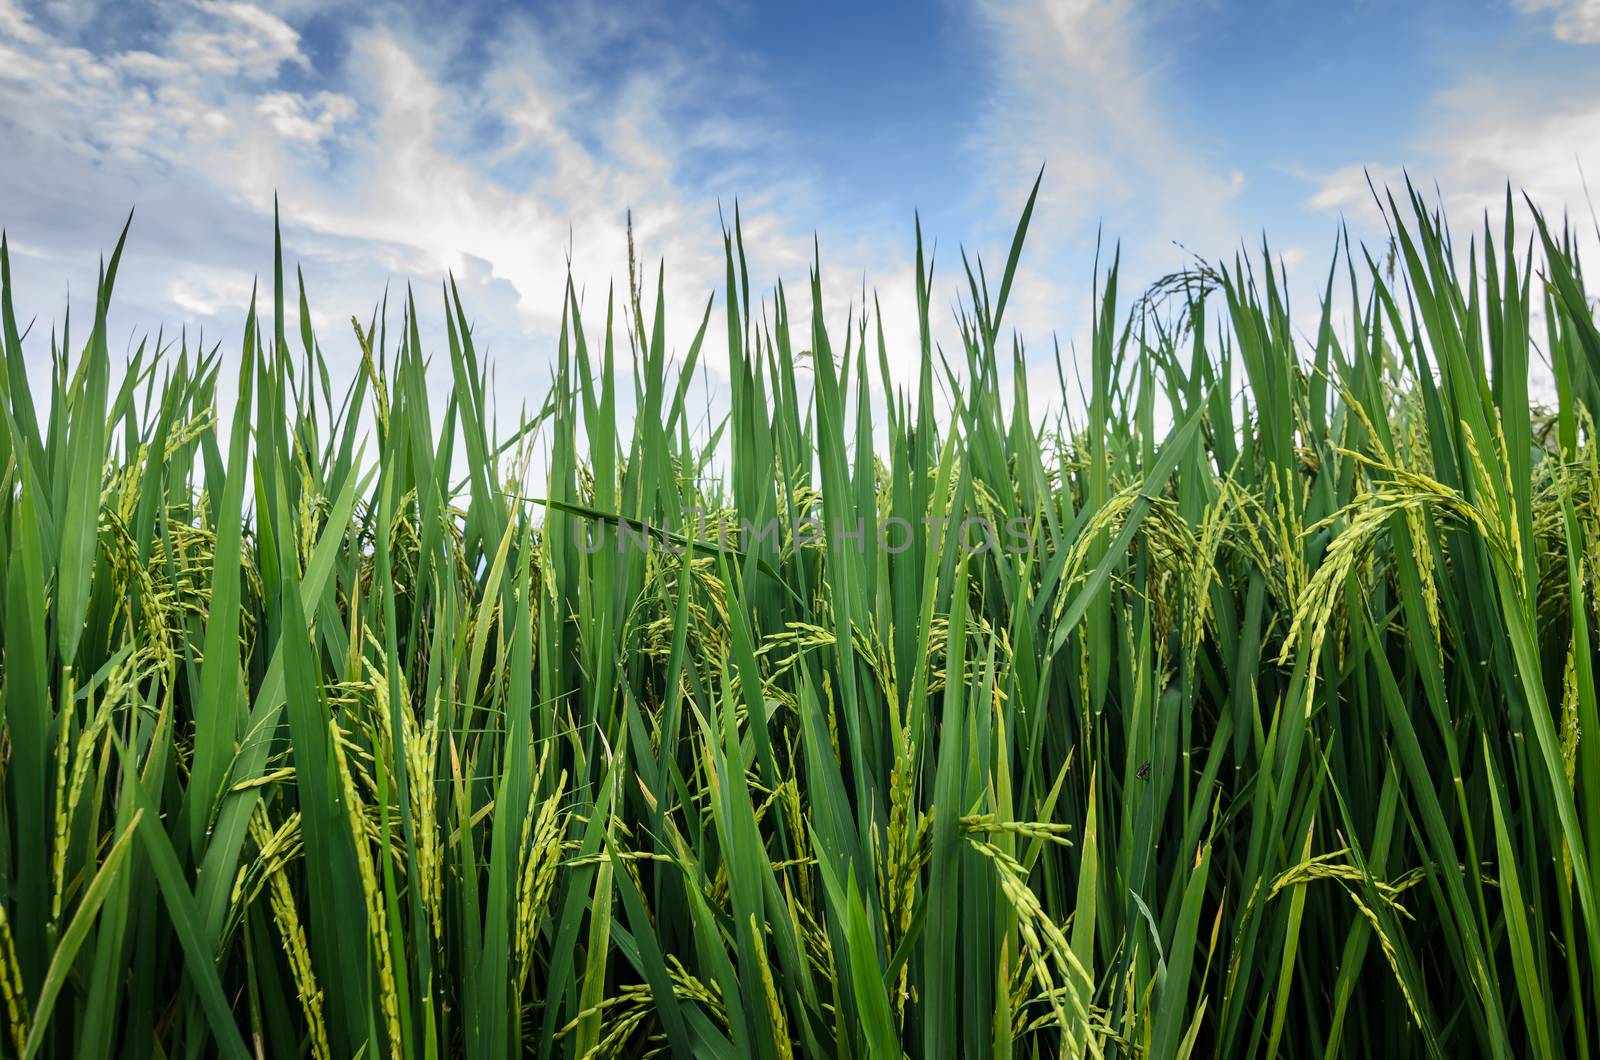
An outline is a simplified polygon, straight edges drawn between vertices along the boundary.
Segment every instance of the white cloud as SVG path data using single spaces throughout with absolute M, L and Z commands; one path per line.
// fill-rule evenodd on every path
M 1235 169 L 1220 170 L 1210 165 L 1171 119 L 1162 100 L 1163 54 L 1154 42 L 1146 6 L 1130 0 L 987 0 L 980 6 L 995 49 L 1000 81 L 986 113 L 985 146 L 1008 163 L 997 168 L 1030 174 L 1041 161 L 1047 165 L 1047 186 L 1041 197 L 1048 215 L 1065 230 L 1088 230 L 1109 211 L 1118 219 L 1146 221 L 1170 238 L 1187 239 L 1208 235 L 1234 236 L 1226 211 L 1245 186 L 1245 174 Z
M 1352 163 L 1315 178 L 1317 188 L 1305 202 L 1310 209 L 1321 211 L 1331 211 L 1377 218 L 1378 206 L 1373 197 L 1374 188 L 1381 195 L 1386 187 L 1403 188 L 1405 172 L 1401 166 L 1395 165 Z
M 285 139 L 315 144 L 333 135 L 340 125 L 352 119 L 356 113 L 356 102 L 347 96 L 323 91 L 308 99 L 293 93 L 275 92 L 264 94 L 257 99 L 256 110 L 269 121 L 276 132 Z
M 15 0 L 0 0 L 0 99 L 5 105 L 5 121 L 81 156 L 186 162 L 193 148 L 212 142 L 248 112 L 247 96 L 241 95 L 237 81 L 268 78 L 286 64 L 305 67 L 296 32 L 276 17 L 243 3 L 205 4 L 178 9 L 183 21 L 172 27 L 160 53 L 139 49 L 101 55 L 58 38 L 38 26 Z
M 1321 176 L 1306 204 L 1313 209 L 1341 211 L 1371 222 L 1377 215 L 1367 177 L 1382 195 L 1385 187 L 1401 191 L 1408 170 L 1413 180 L 1426 181 L 1419 189 L 1431 200 L 1435 185 L 1448 215 L 1468 223 L 1502 212 L 1508 186 L 1516 197 L 1525 192 L 1545 213 L 1559 217 L 1565 209 L 1584 216 L 1588 211 L 1585 173 L 1600 173 L 1600 95 L 1572 94 L 1556 102 L 1537 86 L 1515 86 L 1500 78 L 1469 79 L 1435 96 L 1424 110 L 1422 125 L 1426 130 L 1402 162 L 1383 160 L 1353 163 Z
M 178 61 L 208 74 L 262 78 L 274 76 L 282 65 L 290 63 L 304 67 L 308 65 L 299 48 L 299 34 L 281 19 L 249 3 L 203 0 L 197 6 L 198 22 L 173 34 L 170 43 L 171 52 Z
M 304 261 L 314 320 L 324 311 L 337 323 L 320 335 L 336 368 L 355 369 L 348 314 L 364 316 L 390 282 L 415 280 L 425 322 L 436 321 L 439 280 L 453 271 L 482 346 L 493 354 L 505 412 L 545 385 L 569 256 L 589 314 L 603 313 L 606 284 L 626 294 L 626 208 L 633 206 L 637 248 L 646 267 L 667 258 L 669 343 L 681 355 L 710 293 L 723 285 L 716 198 L 739 192 L 756 297 L 780 275 L 789 281 L 792 317 L 804 337 L 810 314 L 803 282 L 811 257 L 810 233 L 793 225 L 789 205 L 805 176 L 728 170 L 689 178 L 684 167 L 755 134 L 721 111 L 686 120 L 674 106 L 712 94 L 704 66 L 663 47 L 619 84 L 586 84 L 576 59 L 638 29 L 597 12 L 555 26 L 507 15 L 468 79 L 448 70 L 452 31 L 419 37 L 400 19 L 377 19 L 350 32 L 336 70 L 312 69 L 299 33 L 285 20 L 244 3 L 181 5 L 137 49 L 92 51 L 53 35 L 13 0 L 0 0 L 0 132 L 15 126 L 16 163 L 0 171 L 0 200 L 9 203 L 3 222 L 41 248 L 22 278 L 68 273 L 80 291 L 93 279 L 94 249 L 106 246 L 127 204 L 141 207 L 119 296 L 119 313 L 153 329 L 157 323 L 198 322 L 236 342 L 253 277 L 270 264 L 270 211 L 276 194 L 283 202 L 288 256 Z M 914 349 L 908 233 L 861 232 L 845 246 L 824 244 L 830 323 L 841 323 L 867 272 L 901 327 L 893 349 Z M 708 331 L 705 363 L 725 363 L 721 308 Z M 423 339 L 432 351 L 443 345 L 441 324 Z
M 1192 262 L 1192 256 L 1228 253 L 1240 233 L 1233 210 L 1249 183 L 1243 170 L 1213 165 L 1168 108 L 1169 54 L 1159 8 L 1132 0 L 982 0 L 978 6 L 998 79 L 984 112 L 978 150 L 988 172 L 1011 175 L 996 189 L 997 214 L 1013 221 L 1038 165 L 1045 164 L 1045 176 L 1024 259 L 1035 270 L 1021 275 L 1005 323 L 1028 338 L 1036 407 L 1060 394 L 1051 347 L 1053 330 L 1058 329 L 1070 385 L 1078 354 L 1087 356 L 1092 315 L 1091 274 L 1099 231 L 1105 232 L 1100 254 L 1101 280 L 1116 248 L 1122 246 L 1121 306 L 1129 306 L 1143 284 Z M 1060 397 L 1076 407 L 1076 393 Z
M 1600 44 L 1600 0 L 1513 0 L 1519 10 L 1534 14 L 1553 13 L 1552 31 L 1558 40 L 1578 44 Z
M 190 266 L 177 268 L 170 281 L 169 295 L 173 304 L 196 318 L 207 318 L 234 311 L 239 307 L 248 305 L 252 288 L 247 277 L 234 273 L 220 273 Z
M 1423 109 L 1421 124 L 1428 131 L 1414 143 L 1403 165 L 1390 161 L 1350 164 L 1320 177 L 1307 205 L 1312 209 L 1338 211 L 1352 223 L 1353 235 L 1374 247 L 1386 246 L 1389 238 L 1368 180 L 1380 196 L 1393 195 L 1404 221 L 1410 212 L 1403 195 L 1408 175 L 1429 207 L 1440 206 L 1459 232 L 1458 253 L 1465 255 L 1469 233 L 1481 251 L 1484 224 L 1500 239 L 1509 188 L 1520 241 L 1534 232 L 1524 194 L 1557 230 L 1568 219 L 1581 258 L 1592 261 L 1597 250 L 1597 228 L 1584 175 L 1600 171 L 1600 95 L 1575 90 L 1555 97 L 1539 79 L 1480 76 L 1467 79 L 1437 94 Z M 1552 402 L 1556 391 L 1547 364 L 1536 360 L 1530 382 L 1537 401 Z M 1543 333 L 1543 305 L 1535 298 L 1533 335 Z

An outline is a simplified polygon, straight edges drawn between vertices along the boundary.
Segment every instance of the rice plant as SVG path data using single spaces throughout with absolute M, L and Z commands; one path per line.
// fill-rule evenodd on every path
M 429 312 L 409 298 L 319 337 L 279 250 L 270 295 L 237 341 L 202 349 L 154 337 L 113 370 L 107 324 L 123 241 L 103 266 L 90 335 L 20 323 L 4 244 L 0 563 L 4 789 L 0 801 L 0 979 L 7 1055 L 70 1057 L 970 1057 L 1592 1057 L 1600 1040 L 1600 729 L 1594 637 L 1600 544 L 1600 337 L 1568 233 L 1507 222 L 1463 246 L 1412 192 L 1387 202 L 1393 257 L 1342 247 L 1312 316 L 1289 317 L 1284 278 L 1267 254 L 1186 272 L 1131 300 L 1105 270 L 1082 363 L 1086 409 L 1046 414 L 1005 317 L 1033 199 L 999 275 L 963 261 L 959 348 L 937 347 L 929 318 L 933 268 L 917 240 L 917 385 L 893 393 L 883 335 L 858 308 L 844 332 L 825 327 L 820 283 L 753 296 L 738 222 L 726 234 L 725 320 L 706 309 L 688 350 L 669 350 L 661 285 L 586 305 L 570 283 L 549 393 L 512 429 L 498 430 L 490 376 L 453 283 Z M 727 329 L 729 407 L 707 431 L 691 385 L 709 328 Z M 454 381 L 441 415 L 424 381 L 430 356 Z M 1543 363 L 1554 381 L 1554 409 L 1533 406 L 1529 377 Z M 422 348 L 421 313 L 442 312 L 448 348 Z M 361 367 L 342 394 L 332 386 L 334 357 Z

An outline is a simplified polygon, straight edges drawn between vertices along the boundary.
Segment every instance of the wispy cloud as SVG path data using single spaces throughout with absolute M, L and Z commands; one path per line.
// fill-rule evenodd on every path
M 1245 185 L 1243 172 L 1210 164 L 1171 117 L 1164 82 L 1168 59 L 1151 29 L 1160 12 L 1128 0 L 988 0 L 981 5 L 991 32 L 997 78 L 984 124 L 983 143 L 999 161 L 996 172 L 1028 173 L 1041 162 L 1047 162 L 1046 217 L 1058 227 L 1081 234 L 1103 218 L 1160 228 L 1172 239 L 1214 234 L 1234 238 L 1227 209 Z
M 283 203 L 287 252 L 305 266 L 314 317 L 332 356 L 354 366 L 347 314 L 366 311 L 391 283 L 413 282 L 426 305 L 447 271 L 455 275 L 510 405 L 543 385 L 569 264 L 596 314 L 611 283 L 624 284 L 626 208 L 644 259 L 666 258 L 671 343 L 681 351 L 723 272 L 718 210 L 739 201 L 757 291 L 785 279 L 801 329 L 810 313 L 802 285 L 819 234 L 831 324 L 876 290 L 884 310 L 891 371 L 904 382 L 917 370 L 909 211 L 917 204 L 937 211 L 927 236 L 940 239 L 935 332 L 950 340 L 950 306 L 965 288 L 955 242 L 981 252 L 992 284 L 1033 173 L 1048 170 L 1006 323 L 1028 337 L 1043 394 L 1056 390 L 1050 337 L 1083 347 L 1097 240 L 1121 241 L 1126 292 L 1199 255 L 1228 255 L 1262 225 L 1291 264 L 1333 228 L 1329 212 L 1366 210 L 1366 172 L 1395 179 L 1404 165 L 1469 213 L 1502 197 L 1507 179 L 1556 207 L 1584 202 L 1577 159 L 1600 135 L 1600 91 L 1532 64 L 1500 77 L 1469 40 L 1460 62 L 1477 75 L 1440 88 L 1427 61 L 1381 90 L 1336 79 L 1362 35 L 1337 18 L 1277 69 L 1275 107 L 1194 77 L 1234 61 L 1258 13 L 1206 0 L 1207 21 L 1172 0 L 979 0 L 922 13 L 960 39 L 924 32 L 917 57 L 878 77 L 853 75 L 876 41 L 831 57 L 852 68 L 847 88 L 819 75 L 797 93 L 779 70 L 829 69 L 820 36 L 797 44 L 713 0 L 690 17 L 636 0 L 620 8 L 588 0 L 526 13 L 478 2 L 422 19 L 397 3 L 200 0 L 117 6 L 101 0 L 0 0 L 0 199 L 28 312 L 58 313 L 63 282 L 81 294 L 129 205 L 140 207 L 114 320 L 123 329 L 184 321 L 235 337 L 254 275 L 266 273 L 273 195 Z M 1501 0 L 1523 8 L 1538 49 L 1575 65 L 1584 53 L 1556 42 L 1592 38 L 1597 0 Z M 1342 157 L 1285 113 L 1334 113 L 1350 152 Z M 1395 51 L 1417 51 L 1432 22 L 1423 14 L 1393 21 Z M 962 88 L 933 102 L 903 85 L 954 71 Z M 932 144 L 911 163 L 886 144 L 907 127 Z M 909 188 L 930 188 L 960 202 L 912 203 Z M 711 327 L 706 361 L 715 369 L 725 328 Z M 1314 157 L 1309 193 L 1297 180 L 1296 160 Z M 863 18 L 859 25 L 888 37 L 906 27 Z M 1294 65 L 1313 52 L 1327 62 L 1313 74 Z
M 640 253 L 667 259 L 668 301 L 680 350 L 723 271 L 717 207 L 738 192 L 757 279 L 802 279 L 812 250 L 810 229 L 784 208 L 806 176 L 742 166 L 732 147 L 756 139 L 760 130 L 715 99 L 738 89 L 737 81 L 664 43 L 597 78 L 591 64 L 628 44 L 640 26 L 588 5 L 548 19 L 495 14 L 492 34 L 447 24 L 432 38 L 400 18 L 352 22 L 328 63 L 290 20 L 245 3 L 202 3 L 172 8 L 131 47 L 87 48 L 11 0 L 0 0 L 0 98 L 17 152 L 0 174 L 7 223 L 37 258 L 36 274 L 63 270 L 85 287 L 86 246 L 105 246 L 117 213 L 135 200 L 153 206 L 130 251 L 153 267 L 133 271 L 124 287 L 138 324 L 185 320 L 232 328 L 242 316 L 252 274 L 262 267 L 274 194 L 283 201 L 289 252 L 305 263 L 315 306 L 346 312 L 372 305 L 390 279 L 436 283 L 447 270 L 455 275 L 512 400 L 536 389 L 551 354 L 569 260 L 595 311 L 609 283 L 625 284 L 626 208 L 633 207 Z M 839 267 L 826 271 L 840 314 L 868 271 L 886 276 L 909 251 L 902 234 L 863 233 L 830 253 Z M 85 232 L 84 204 L 100 208 L 96 232 Z M 711 328 L 713 365 L 723 329 Z
M 1438 205 L 1464 235 L 1458 249 L 1465 254 L 1468 233 L 1479 237 L 1486 222 L 1497 233 L 1505 220 L 1507 195 L 1524 240 L 1532 233 L 1525 197 L 1557 228 L 1566 221 L 1583 257 L 1592 259 L 1600 241 L 1586 174 L 1600 171 L 1600 92 L 1569 83 L 1563 96 L 1535 71 L 1519 77 L 1483 75 L 1466 78 L 1435 95 L 1424 107 L 1421 124 L 1427 131 L 1412 144 L 1407 156 L 1352 163 L 1319 177 L 1306 206 L 1343 215 L 1357 237 L 1381 246 L 1388 238 L 1376 196 L 1394 195 L 1403 216 L 1408 209 L 1402 193 L 1408 179 L 1430 206 Z M 1535 362 L 1532 383 L 1538 400 L 1554 400 L 1554 382 L 1547 363 Z M 1543 331 L 1542 304 L 1535 300 L 1534 334 Z
M 1518 196 L 1525 192 L 1541 209 L 1559 216 L 1565 210 L 1587 213 L 1589 195 L 1585 173 L 1600 173 L 1600 93 L 1573 93 L 1553 106 L 1544 90 L 1534 85 L 1517 86 L 1500 77 L 1470 78 L 1438 94 L 1427 107 L 1424 124 L 1429 131 L 1415 141 L 1407 158 L 1357 161 L 1320 177 L 1306 204 L 1313 209 L 1342 211 L 1355 218 L 1373 221 L 1377 209 L 1367 182 L 1379 189 L 1400 189 L 1408 175 L 1430 193 L 1437 187 L 1441 203 L 1452 217 L 1469 223 L 1487 213 L 1499 215 L 1508 189 Z
M 1248 179 L 1239 169 L 1214 165 L 1172 115 L 1167 77 L 1170 58 L 1158 33 L 1165 9 L 1128 0 L 984 0 L 980 4 L 995 76 L 976 145 L 996 186 L 996 205 L 1002 215 L 1017 208 L 1024 181 L 1043 163 L 1045 180 L 1030 238 L 1029 260 L 1037 267 L 1018 290 L 1010 318 L 1037 350 L 1033 368 L 1040 396 L 1060 393 L 1048 344 L 1054 331 L 1064 346 L 1086 351 L 1091 305 L 1091 267 L 1102 230 L 1106 239 L 1100 266 L 1108 265 L 1114 240 L 1123 247 L 1124 282 L 1136 287 L 1188 262 L 1193 254 L 1227 253 L 1240 234 L 1233 208 Z
M 1522 11 L 1534 14 L 1549 14 L 1552 18 L 1552 31 L 1558 40 L 1579 44 L 1600 44 L 1600 0 L 1514 0 L 1515 6 Z

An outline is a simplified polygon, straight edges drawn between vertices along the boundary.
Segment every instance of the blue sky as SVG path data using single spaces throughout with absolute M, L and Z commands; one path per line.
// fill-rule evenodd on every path
M 453 271 L 500 377 L 502 408 L 539 389 L 547 372 L 569 252 L 589 310 L 602 309 L 606 284 L 625 281 L 624 210 L 632 207 L 642 255 L 668 260 L 669 324 L 681 349 L 722 272 L 718 209 L 739 200 L 757 283 L 800 282 L 818 237 L 832 315 L 867 287 L 879 291 L 897 366 L 910 370 L 912 211 L 940 243 L 944 281 L 955 281 L 958 245 L 1000 260 L 1029 182 L 1044 164 L 1044 188 L 1011 318 L 1038 351 L 1082 338 L 1098 235 L 1121 242 L 1129 288 L 1184 263 L 1190 253 L 1216 258 L 1268 236 L 1302 301 L 1312 298 L 1342 220 L 1357 238 L 1379 238 L 1365 179 L 1434 182 L 1460 228 L 1499 204 L 1507 182 L 1587 221 L 1581 170 L 1600 171 L 1600 0 L 1255 0 L 979 0 L 970 3 L 758 5 L 719 0 L 678 4 L 389 4 L 190 0 L 151 4 L 0 0 L 0 221 L 11 239 L 20 313 L 49 321 L 93 286 L 95 265 L 131 206 L 137 213 L 112 325 L 118 335 L 184 324 L 235 343 L 254 276 L 270 276 L 272 195 L 282 198 L 288 254 L 305 268 L 321 340 L 336 364 L 354 364 L 348 316 L 368 314 L 386 286 L 413 282 L 428 316 L 443 274 Z

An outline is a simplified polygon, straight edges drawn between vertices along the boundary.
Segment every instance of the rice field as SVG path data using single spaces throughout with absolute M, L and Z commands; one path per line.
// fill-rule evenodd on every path
M 1600 753 L 1595 644 L 1600 533 L 1600 336 L 1568 231 L 1532 212 L 1458 242 L 1422 198 L 1388 199 L 1392 246 L 1340 248 L 1321 305 L 1287 310 L 1284 277 L 1268 256 L 1189 270 L 1132 295 L 1102 266 L 1079 406 L 1031 392 L 1006 313 L 1033 199 L 1005 263 L 939 262 L 967 284 L 958 347 L 935 347 L 931 256 L 917 246 L 920 378 L 888 399 L 889 350 L 859 305 L 844 331 L 823 327 L 822 285 L 753 292 L 737 223 L 726 235 L 726 285 L 690 348 L 668 348 L 660 281 L 567 307 L 549 390 L 520 423 L 497 429 L 492 379 L 456 290 L 362 314 L 337 335 L 285 326 L 315 299 L 282 258 L 239 340 L 203 348 L 153 338 L 115 366 L 107 335 L 122 242 L 105 262 L 92 325 L 29 323 L 4 264 L 0 528 L 4 735 L 0 833 L 0 970 L 5 1054 L 28 1057 L 1151 1057 L 1584 1057 L 1600 1052 Z M 710 330 L 727 331 L 729 407 L 705 430 L 699 355 Z M 443 317 L 448 348 L 424 349 L 418 320 Z M 1530 403 L 1530 375 L 1554 379 L 1554 408 Z M 430 401 L 429 362 L 454 380 L 447 401 Z M 356 358 L 348 391 L 329 381 Z

